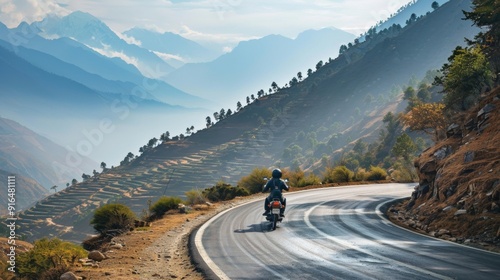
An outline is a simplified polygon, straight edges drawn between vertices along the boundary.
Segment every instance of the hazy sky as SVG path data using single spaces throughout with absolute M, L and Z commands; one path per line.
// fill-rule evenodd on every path
M 90 13 L 103 21 L 115 31 L 122 32 L 135 26 L 158 30 L 175 32 L 193 40 L 225 42 L 234 42 L 246 39 L 260 37 L 270 34 L 280 34 L 293 38 L 299 33 L 308 29 L 317 29 L 325 27 L 336 27 L 357 35 L 363 32 L 380 20 L 384 19 L 411 0 L 249 0 L 116 0 L 0 0 L 0 21 L 10 27 L 14 27 L 22 21 L 31 22 L 35 20 L 40 20 L 49 13 L 65 15 L 73 11 L 79 10 Z

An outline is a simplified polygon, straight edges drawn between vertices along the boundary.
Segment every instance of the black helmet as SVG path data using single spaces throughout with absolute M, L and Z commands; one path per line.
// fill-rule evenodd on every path
M 275 178 L 280 178 L 282 177 L 282 173 L 280 169 L 274 169 L 272 172 L 272 177 Z

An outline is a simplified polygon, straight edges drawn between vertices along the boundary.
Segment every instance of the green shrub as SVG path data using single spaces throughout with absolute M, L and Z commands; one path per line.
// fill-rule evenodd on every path
M 402 183 L 403 182 L 412 182 L 411 174 L 405 170 L 395 170 L 391 173 L 391 177 L 394 181 Z
M 328 183 L 348 182 L 352 181 L 353 177 L 354 177 L 354 173 L 345 166 L 338 166 L 334 168 L 329 167 L 327 168 L 326 169 L 323 175 L 323 182 Z
M 418 174 L 417 176 L 416 170 L 413 166 L 413 165 L 403 161 L 398 161 L 393 165 L 394 171 L 392 171 L 390 175 L 392 180 L 399 182 L 415 182 L 418 178 Z
M 255 168 L 250 174 L 244 177 L 242 177 L 238 183 L 238 186 L 243 188 L 247 190 L 250 194 L 258 193 L 262 191 L 265 183 L 263 179 L 265 177 L 270 178 L 271 176 L 271 171 L 266 168 Z
M 73 264 L 79 259 L 87 256 L 87 252 L 80 246 L 68 242 L 62 241 L 56 238 L 52 239 L 43 238 L 34 242 L 34 246 L 30 251 L 21 253 L 18 256 L 16 260 L 16 266 L 19 277 L 23 279 L 38 280 L 59 279 L 60 275 L 68 271 L 68 267 Z
M 315 175 L 314 173 L 310 173 L 306 176 L 305 172 L 299 168 L 292 172 L 286 172 L 286 176 L 289 180 L 289 184 L 291 187 L 295 187 L 299 188 L 312 185 L 316 185 L 321 184 L 321 182 L 320 178 Z
M 371 166 L 367 178 L 368 181 L 373 181 L 386 180 L 387 176 L 388 176 L 387 172 L 383 169 L 379 167 L 375 166 Z
M 360 182 L 361 181 L 365 181 L 368 176 L 368 172 L 363 168 L 358 168 L 354 175 L 354 181 Z
M 187 198 L 186 199 L 186 204 L 191 205 L 202 204 L 206 203 L 207 198 L 204 196 L 203 191 L 202 191 L 198 189 L 192 189 L 194 190 L 187 191 L 185 194 Z
M 318 176 L 313 173 L 309 173 L 307 176 L 299 180 L 297 187 L 302 187 L 314 185 L 319 185 L 321 184 L 321 180 Z
M 163 216 L 167 211 L 174 209 L 178 209 L 179 205 L 183 202 L 180 198 L 176 197 L 172 197 L 162 196 L 157 202 L 152 205 L 150 210 L 152 218 L 159 218 Z
M 92 219 L 90 222 L 93 226 L 96 231 L 103 234 L 110 230 L 120 230 L 125 231 L 133 228 L 136 215 L 126 206 L 122 204 L 108 204 L 101 207 L 96 210 Z
M 248 196 L 250 193 L 244 188 L 238 187 L 240 186 L 234 187 L 223 182 L 218 182 L 214 187 L 208 188 L 203 191 L 203 195 L 208 199 L 213 202 L 223 201 L 230 200 L 238 196 Z
M 305 173 L 302 169 L 298 168 L 294 170 L 296 171 L 286 171 L 286 178 L 287 178 L 289 182 L 288 183 L 289 186 L 299 187 L 299 181 L 304 178 L 305 174 Z

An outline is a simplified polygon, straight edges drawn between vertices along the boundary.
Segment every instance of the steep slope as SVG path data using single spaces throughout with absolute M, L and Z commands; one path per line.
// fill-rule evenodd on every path
M 68 152 L 67 150 L 44 137 L 39 135 L 16 122 L 0 117 L 0 170 L 21 175 L 27 177 L 25 181 L 33 180 L 29 185 L 37 187 L 38 183 L 34 182 L 33 179 L 43 185 L 47 192 L 53 185 L 57 185 L 61 189 L 74 178 L 80 178 L 83 172 L 88 172 L 97 166 L 97 164 L 84 156 L 79 166 L 75 166 L 67 165 L 66 159 Z M 32 197 L 28 196 L 26 199 L 33 203 Z M 44 192 L 36 192 L 40 195 L 46 194 Z M 25 207 L 31 203 L 26 202 Z
M 205 63 L 189 63 L 169 74 L 166 80 L 174 86 L 202 97 L 215 99 L 225 106 L 234 106 L 238 99 L 255 93 L 262 88 L 267 92 L 273 80 L 281 86 L 291 80 L 300 70 L 305 75 L 308 68 L 312 68 L 320 60 L 326 61 L 330 57 L 337 57 L 339 46 L 355 39 L 353 35 L 337 29 L 329 28 L 321 30 L 304 32 L 294 40 L 278 35 L 270 35 L 259 39 L 241 42 L 229 53 L 225 54 L 213 61 Z M 198 81 L 193 84 L 193 80 Z
M 398 13 L 395 14 L 382 23 L 376 26 L 377 30 L 381 30 L 389 27 L 394 24 L 398 24 L 404 26 L 413 13 L 418 17 L 424 15 L 428 12 L 432 11 L 432 3 L 437 2 L 440 6 L 450 1 L 448 0 L 417 0 L 409 3 L 404 7 L 400 9 Z
M 222 179 L 233 184 L 257 166 L 275 166 L 288 167 L 295 163 L 284 158 L 284 151 L 291 146 L 300 146 L 293 153 L 297 154 L 314 146 L 314 153 L 305 155 L 296 163 L 304 169 L 311 168 L 324 156 L 328 159 L 339 154 L 357 138 L 372 139 L 377 137 L 384 115 L 388 112 L 398 112 L 404 108 L 396 96 L 391 95 L 392 86 L 405 84 L 413 76 L 421 76 L 428 70 L 442 65 L 456 45 L 463 44 L 463 37 L 473 37 L 477 31 L 469 22 L 463 21 L 462 9 L 467 9 L 471 2 L 463 0 L 451 2 L 405 29 L 397 37 L 385 37 L 379 41 L 360 44 L 333 61 L 323 66 L 293 87 L 282 88 L 273 94 L 261 97 L 231 116 L 221 120 L 209 128 L 200 131 L 180 141 L 169 141 L 145 152 L 130 164 L 115 168 L 48 198 L 21 215 L 24 231 L 31 239 L 49 233 L 70 239 L 79 240 L 91 232 L 88 222 L 95 208 L 109 201 L 118 201 L 130 206 L 137 214 L 147 208 L 148 199 L 154 201 L 161 195 L 182 195 L 190 189 L 207 187 Z M 44 223 L 49 212 L 55 225 Z M 369 95 L 375 96 L 372 101 L 365 98 Z M 62 201 L 73 201 L 60 207 Z
M 360 44 L 339 57 L 335 62 L 320 69 L 313 77 L 320 76 L 329 77 L 316 85 L 315 94 L 310 95 L 319 97 L 316 101 L 318 105 L 316 112 L 322 112 L 313 115 L 314 119 L 308 121 L 313 124 L 325 116 L 321 113 L 336 114 L 340 121 L 346 121 L 350 116 L 354 116 L 354 107 L 365 108 L 366 105 L 364 101 L 367 95 L 379 98 L 390 98 L 390 94 L 394 86 L 406 84 L 413 77 L 422 78 L 428 70 L 440 68 L 442 64 L 446 62 L 450 52 L 458 45 L 465 45 L 464 38 L 473 38 L 479 31 L 477 27 L 472 27 L 472 23 L 463 20 L 463 10 L 470 10 L 471 0 L 449 2 L 440 9 L 411 25 L 406 27 L 399 36 L 385 39 L 372 48 L 368 48 L 370 41 Z M 337 102 L 345 104 L 341 109 L 330 105 Z M 342 71 L 336 70 L 343 66 Z
M 15 177 L 16 200 L 15 207 L 15 211 L 21 211 L 27 208 L 32 206 L 35 202 L 43 198 L 49 194 L 49 191 L 34 180 L 27 177 L 15 174 L 11 172 L 0 170 L 0 180 L 2 188 L 5 190 L 7 189 L 7 184 L 9 176 Z M 8 196 L 3 194 L 0 198 L 0 215 L 3 216 L 8 215 Z
M 498 108 L 500 108 L 500 87 L 487 94 L 480 104 L 466 112 L 455 117 L 455 123 L 448 130 L 448 138 L 425 151 L 414 163 L 419 173 L 419 185 L 415 187 L 415 192 L 411 194 L 411 199 L 393 208 L 390 214 L 395 221 L 406 226 L 436 237 L 489 249 L 500 246 L 500 162 L 500 116 Z

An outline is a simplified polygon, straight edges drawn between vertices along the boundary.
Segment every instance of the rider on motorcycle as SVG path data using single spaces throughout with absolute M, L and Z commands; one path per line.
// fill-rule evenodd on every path
M 288 191 L 289 187 L 285 181 L 281 180 L 282 174 L 281 169 L 274 169 L 272 172 L 272 179 L 268 181 L 262 192 L 264 193 L 270 191 L 270 195 L 266 198 L 265 203 L 265 211 L 263 215 L 266 216 L 270 213 L 269 205 L 271 201 L 275 198 L 279 198 L 283 206 L 286 206 L 286 198 L 283 197 L 282 192 L 284 190 Z M 280 216 L 284 218 L 284 212 L 285 208 L 284 207 L 280 209 Z

